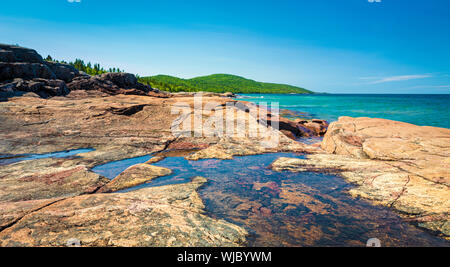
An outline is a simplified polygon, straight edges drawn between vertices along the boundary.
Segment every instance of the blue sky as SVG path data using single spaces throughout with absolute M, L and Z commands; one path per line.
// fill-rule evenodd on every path
M 238 1 L 204 0 L 158 0 L 136 1 L 84 0 L 23 0 L 19 1 L 4 1 L 0 10 L 0 42 L 17 44 L 35 49 L 44 56 L 49 54 L 58 59 L 73 60 L 77 58 L 100 63 L 105 67 L 117 67 L 142 76 L 146 75 L 167 74 L 186 78 L 217 73 L 230 73 L 261 81 L 284 83 L 301 86 L 319 92 L 342 93 L 450 93 L 450 0 L 384 0 L 380 3 L 371 3 L 367 0 L 242 0 Z

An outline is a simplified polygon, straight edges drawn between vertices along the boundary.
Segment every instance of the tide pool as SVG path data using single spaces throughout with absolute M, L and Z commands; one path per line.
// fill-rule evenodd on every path
M 347 94 L 317 94 L 313 95 L 251 94 L 243 94 L 238 96 L 238 99 L 258 103 L 266 102 L 270 105 L 271 102 L 278 102 L 281 109 L 287 109 L 299 112 L 306 112 L 301 115 L 307 119 L 317 118 L 327 120 L 331 122 L 336 120 L 341 116 L 382 118 L 410 123 L 422 126 L 433 126 L 437 127 L 450 128 L 450 95 L 391 95 Z
M 334 174 L 307 172 L 277 172 L 270 169 L 270 164 L 280 157 L 304 158 L 304 155 L 292 153 L 275 153 L 259 155 L 236 157 L 232 160 L 209 159 L 196 161 L 189 161 L 182 157 L 169 157 L 152 165 L 173 169 L 172 174 L 135 187 L 118 192 L 123 193 L 148 187 L 171 185 L 189 182 L 195 176 L 207 177 L 208 182 L 198 190 L 204 203 L 207 215 L 235 223 L 244 227 L 249 231 L 247 246 L 365 246 L 367 240 L 376 237 L 382 241 L 383 246 L 448 246 L 448 242 L 410 224 L 387 207 L 373 205 L 367 201 L 351 197 L 347 192 L 352 186 L 339 176 Z M 150 157 L 146 156 L 112 162 L 92 170 L 98 173 L 113 178 L 127 167 L 147 161 Z

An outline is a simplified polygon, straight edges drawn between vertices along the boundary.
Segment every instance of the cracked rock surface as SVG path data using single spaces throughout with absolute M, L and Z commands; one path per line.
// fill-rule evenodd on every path
M 0 246 L 65 246 L 68 240 L 75 238 L 80 241 L 81 246 L 120 246 L 124 247 L 141 246 L 163 247 L 170 246 L 239 246 L 244 244 L 247 233 L 243 228 L 221 220 L 213 219 L 202 214 L 204 206 L 196 191 L 207 179 L 200 177 L 195 177 L 190 183 L 184 184 L 142 189 L 134 192 L 119 194 L 91 194 L 64 199 L 42 208 L 37 211 L 28 213 L 9 227 L 0 232 Z M 42 205 L 46 203 L 35 203 Z

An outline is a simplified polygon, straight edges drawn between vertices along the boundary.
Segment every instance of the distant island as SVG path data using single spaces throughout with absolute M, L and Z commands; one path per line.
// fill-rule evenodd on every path
M 239 76 L 226 74 L 213 74 L 213 75 L 198 77 L 190 79 L 184 79 L 167 75 L 160 75 L 144 77 L 139 77 L 139 81 L 152 87 L 160 90 L 172 92 L 196 92 L 201 91 L 223 93 L 227 92 L 238 93 L 252 93 L 281 94 L 287 94 L 291 93 L 298 94 L 312 94 L 313 92 L 303 88 L 289 85 L 281 84 L 259 82 Z

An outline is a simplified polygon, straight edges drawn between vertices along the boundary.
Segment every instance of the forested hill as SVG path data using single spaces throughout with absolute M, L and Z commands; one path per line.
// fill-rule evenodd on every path
M 283 84 L 267 83 L 259 82 L 238 76 L 225 74 L 215 74 L 213 75 L 198 77 L 190 79 L 183 79 L 166 75 L 161 75 L 145 77 L 139 77 L 140 82 L 165 91 L 176 92 L 191 92 L 202 91 L 224 93 L 224 92 L 243 93 L 286 93 L 309 94 L 314 92 L 312 92 L 303 88 Z

